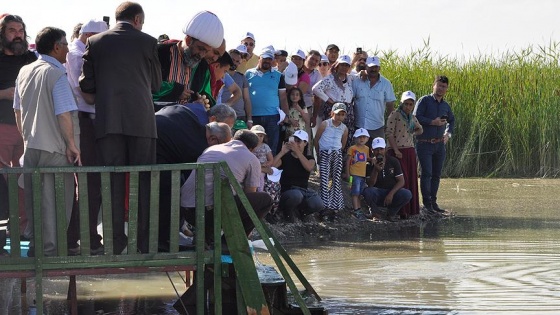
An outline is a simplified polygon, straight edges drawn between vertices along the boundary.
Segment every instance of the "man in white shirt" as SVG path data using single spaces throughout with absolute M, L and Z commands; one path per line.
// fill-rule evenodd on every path
M 108 28 L 106 22 L 91 20 L 82 26 L 79 32 L 79 36 L 73 40 L 69 47 L 65 65 L 67 72 L 67 77 L 77 102 L 79 123 L 81 132 L 80 135 L 80 147 L 81 151 L 82 165 L 87 166 L 96 166 L 100 164 L 97 161 L 95 147 L 95 130 L 94 126 L 95 112 L 95 105 L 88 104 L 84 98 L 89 96 L 82 94 L 79 85 L 79 80 L 82 70 L 83 60 L 82 58 L 86 48 L 87 39 L 96 34 L 106 31 Z M 103 248 L 101 242 L 101 237 L 97 231 L 97 226 L 98 218 L 101 202 L 101 181 L 99 173 L 89 173 L 87 176 L 88 188 L 88 197 L 90 245 L 93 254 L 99 254 L 103 252 Z M 73 211 L 68 233 L 69 248 L 74 249 L 78 247 L 77 242 L 79 238 L 79 231 L 78 210 L 73 208 Z

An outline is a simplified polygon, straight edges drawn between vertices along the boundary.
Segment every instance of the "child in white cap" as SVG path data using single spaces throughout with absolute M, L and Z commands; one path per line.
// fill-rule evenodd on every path
M 335 103 L 332 108 L 331 113 L 331 118 L 323 121 L 317 130 L 315 146 L 319 157 L 320 179 L 320 196 L 326 209 L 335 213 L 330 216 L 336 216 L 337 211 L 344 209 L 344 198 L 342 193 L 341 180 L 343 165 L 343 157 L 342 150 L 345 148 L 348 137 L 348 128 L 343 122 L 346 117 L 347 109 L 345 103 Z
M 359 128 L 355 132 L 353 136 L 355 144 L 348 149 L 346 163 L 345 172 L 342 177 L 346 179 L 350 178 L 351 186 L 351 194 L 354 214 L 357 219 L 361 221 L 366 221 L 367 218 L 361 208 L 360 196 L 362 191 L 366 186 L 366 173 L 367 163 L 371 160 L 370 155 L 370 149 L 366 144 L 369 139 L 369 134 L 367 130 L 363 128 Z

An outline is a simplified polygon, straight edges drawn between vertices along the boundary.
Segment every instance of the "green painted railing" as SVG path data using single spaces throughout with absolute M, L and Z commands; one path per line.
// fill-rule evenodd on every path
M 37 313 L 43 314 L 43 278 L 50 276 L 93 274 L 97 271 L 101 273 L 117 273 L 180 270 L 195 270 L 195 277 L 202 280 L 206 265 L 214 265 L 214 300 L 222 301 L 221 280 L 222 274 L 221 243 L 217 241 L 213 250 L 205 250 L 204 237 L 196 237 L 195 251 L 180 251 L 179 243 L 180 177 L 183 170 L 196 170 L 196 235 L 205 235 L 204 174 L 206 170 L 212 170 L 215 179 L 224 178 L 214 182 L 214 226 L 223 228 L 214 228 L 214 239 L 219 240 L 223 229 L 237 275 L 239 314 L 268 314 L 269 310 L 259 280 L 231 188 L 236 192 L 263 239 L 288 286 L 304 314 L 310 314 L 284 263 L 288 265 L 305 288 L 320 300 L 319 297 L 266 225 L 259 220 L 226 162 L 198 164 L 174 164 L 139 166 L 107 167 L 5 168 L 0 171 L 7 179 L 9 194 L 9 229 L 11 235 L 20 236 L 18 190 L 17 180 L 20 174 L 31 174 L 33 193 L 33 216 L 35 241 L 35 258 L 21 257 L 20 241 L 11 241 L 11 255 L 0 259 L 0 278 L 13 277 L 35 277 Z M 126 254 L 113 255 L 111 196 L 110 173 L 129 173 L 128 250 Z M 55 174 L 58 255 L 46 257 L 43 253 L 42 243 L 41 190 L 41 174 Z M 90 255 L 89 217 L 86 173 L 101 173 L 103 239 L 105 254 L 94 256 Z M 77 256 L 68 256 L 66 225 L 67 221 L 64 200 L 64 173 L 74 173 L 78 175 L 78 186 L 81 254 Z M 140 172 L 149 172 L 151 180 L 150 195 L 150 215 L 149 252 L 142 254 L 137 252 L 137 242 L 139 176 Z M 170 247 L 168 252 L 158 252 L 159 205 L 160 172 L 171 172 L 171 196 Z M 204 315 L 204 301 L 205 293 L 204 281 L 196 281 L 197 315 Z M 215 302 L 214 314 L 222 314 L 221 303 Z

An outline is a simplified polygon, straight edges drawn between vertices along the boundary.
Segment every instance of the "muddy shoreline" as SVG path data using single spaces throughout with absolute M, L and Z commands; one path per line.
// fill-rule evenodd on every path
M 302 220 L 296 219 L 295 223 L 278 222 L 274 224 L 267 223 L 269 227 L 281 243 L 290 243 L 313 239 L 335 239 L 339 237 L 347 237 L 358 234 L 367 234 L 413 227 L 417 227 L 430 221 L 447 220 L 452 217 L 452 213 L 448 213 L 444 215 L 422 213 L 411 217 L 407 219 L 401 219 L 396 222 L 375 220 L 361 221 L 357 220 L 353 215 L 349 186 L 344 181 L 342 185 L 345 202 L 345 210 L 337 214 L 337 219 L 333 222 L 327 222 L 320 220 L 318 216 L 307 216 Z M 315 174 L 311 174 L 309 182 L 309 187 L 319 192 L 319 177 Z M 368 212 L 367 206 L 362 202 L 362 210 Z M 257 232 L 251 239 L 261 239 Z

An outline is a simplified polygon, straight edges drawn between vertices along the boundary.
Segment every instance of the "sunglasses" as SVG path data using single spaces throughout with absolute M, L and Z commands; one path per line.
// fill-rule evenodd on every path
M 243 43 L 245 46 L 249 46 L 253 47 L 254 45 L 254 43 L 250 42 L 245 42 Z
M 327 62 L 323 62 L 319 63 L 319 66 L 327 66 L 330 64 Z

